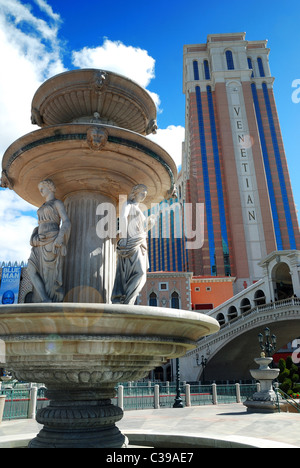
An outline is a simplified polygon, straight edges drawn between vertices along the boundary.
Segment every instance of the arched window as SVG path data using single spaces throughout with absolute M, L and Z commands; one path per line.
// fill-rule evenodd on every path
M 210 73 L 208 60 L 204 60 L 203 65 L 204 63 L 204 75 L 206 80 L 210 80 Z
M 152 292 L 149 296 L 149 306 L 156 307 L 157 307 L 158 303 L 157 296 L 155 292 Z
M 225 323 L 225 318 L 223 314 L 221 313 L 219 313 L 216 318 L 219 323 L 220 326 L 223 326 Z
M 178 309 L 180 308 L 179 295 L 176 291 L 174 291 L 171 296 L 171 308 Z
M 259 57 L 258 56 L 257 63 L 258 61 L 258 65 L 260 76 L 261 77 L 265 77 L 264 67 L 263 66 L 263 62 L 261 58 Z
M 33 303 L 33 292 L 30 292 L 26 294 L 25 298 L 24 303 Z
M 241 302 L 240 307 L 240 311 L 241 313 L 245 313 L 251 309 L 251 304 L 249 299 L 248 298 L 244 298 Z
M 249 56 L 247 59 L 248 63 L 248 67 L 251 71 L 252 70 L 251 78 L 255 77 L 254 76 L 253 67 L 252 60 Z
M 266 297 L 264 291 L 260 290 L 257 290 L 254 297 L 254 301 L 256 306 L 261 305 L 267 304 L 266 303 Z
M 234 70 L 234 64 L 232 51 L 228 50 L 226 52 L 226 56 L 227 66 L 228 70 Z
M 227 313 L 228 319 L 230 321 L 236 319 L 238 315 L 237 310 L 235 306 L 230 306 Z
M 293 296 L 295 292 L 294 291 L 293 282 L 290 268 L 288 264 L 284 262 L 278 262 L 272 271 L 272 276 L 274 287 L 274 293 L 275 301 L 285 299 Z

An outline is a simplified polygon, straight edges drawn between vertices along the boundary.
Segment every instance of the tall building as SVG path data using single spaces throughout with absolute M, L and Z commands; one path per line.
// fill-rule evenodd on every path
M 205 203 L 205 240 L 202 249 L 189 250 L 189 269 L 194 275 L 213 276 L 236 276 L 236 292 L 261 278 L 262 273 L 258 263 L 272 251 L 300 249 L 299 229 L 273 90 L 274 78 L 271 74 L 269 64 L 269 49 L 266 41 L 247 41 L 244 33 L 208 35 L 206 44 L 184 45 L 183 89 L 186 97 L 186 137 L 183 162 L 184 200 L 190 203 Z

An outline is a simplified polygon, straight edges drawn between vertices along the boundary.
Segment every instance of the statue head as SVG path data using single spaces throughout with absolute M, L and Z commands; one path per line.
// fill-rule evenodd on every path
M 38 187 L 42 196 L 45 197 L 50 193 L 52 193 L 54 194 L 56 190 L 56 187 L 53 181 L 49 179 L 46 179 L 44 180 L 38 184 Z
M 144 201 L 147 195 L 148 189 L 144 184 L 138 184 L 132 188 L 131 192 L 128 197 L 129 201 L 136 202 L 140 202 Z

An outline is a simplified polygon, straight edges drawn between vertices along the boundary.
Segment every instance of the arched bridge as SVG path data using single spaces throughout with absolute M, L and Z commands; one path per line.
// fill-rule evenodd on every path
M 197 355 L 201 363 L 202 354 L 207 360 L 207 365 L 205 369 L 205 380 L 247 380 L 252 379 L 249 370 L 257 367 L 253 360 L 261 353 L 258 341 L 258 335 L 268 326 L 273 334 L 277 336 L 277 349 L 281 348 L 289 342 L 300 337 L 300 299 L 296 297 L 291 298 L 256 306 L 242 313 L 229 322 L 224 323 L 218 333 L 200 340 L 198 348 L 190 352 L 181 361 L 181 380 L 200 380 L 203 368 L 197 365 Z

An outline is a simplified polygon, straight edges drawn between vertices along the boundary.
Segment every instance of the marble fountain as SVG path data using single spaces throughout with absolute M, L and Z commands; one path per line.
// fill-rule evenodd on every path
M 32 122 L 41 128 L 20 138 L 9 147 L 3 157 L 1 186 L 13 190 L 26 201 L 38 207 L 38 225 L 30 240 L 32 248 L 27 270 L 33 285 L 33 303 L 9 305 L 0 307 L 0 339 L 5 342 L 6 367 L 18 380 L 45 383 L 50 405 L 37 413 L 37 420 L 44 428 L 29 444 L 29 448 L 81 448 L 126 447 L 129 443 L 115 424 L 124 416 L 122 410 L 111 403 L 117 382 L 142 379 L 154 368 L 167 360 L 179 357 L 195 347 L 198 340 L 219 330 L 218 322 L 207 316 L 189 311 L 134 305 L 135 300 L 145 281 L 147 266 L 146 233 L 155 220 L 145 218 L 140 208 L 140 203 L 147 207 L 171 197 L 174 191 L 177 174 L 175 163 L 166 151 L 146 137 L 156 130 L 156 108 L 149 94 L 133 81 L 111 72 L 91 68 L 66 72 L 49 79 L 37 90 L 32 102 Z M 124 223 L 117 244 L 115 227 L 117 217 Z M 119 206 L 125 195 L 129 199 Z

